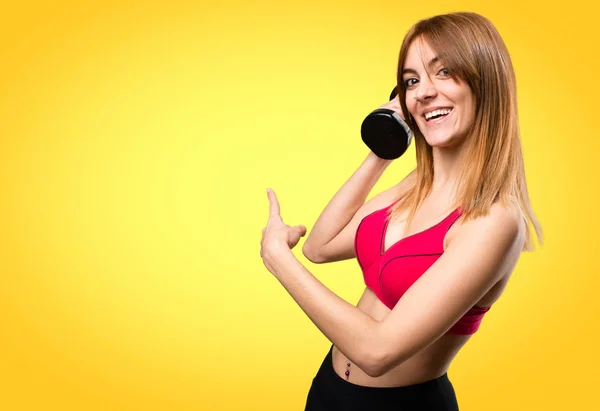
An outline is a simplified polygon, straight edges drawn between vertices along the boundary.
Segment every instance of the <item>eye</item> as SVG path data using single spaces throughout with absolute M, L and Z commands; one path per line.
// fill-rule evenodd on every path
M 438 72 L 438 74 L 442 74 L 444 76 L 450 76 L 450 72 L 449 69 L 445 68 L 441 68 Z
M 407 88 L 411 87 L 415 84 L 416 84 L 417 79 L 415 78 L 410 78 L 406 80 L 405 81 L 405 85 Z

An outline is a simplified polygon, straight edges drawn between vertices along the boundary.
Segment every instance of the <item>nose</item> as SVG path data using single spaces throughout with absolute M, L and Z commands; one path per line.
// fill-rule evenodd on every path
M 418 88 L 415 95 L 418 101 L 423 102 L 428 99 L 434 98 L 437 94 L 437 90 L 436 90 L 435 86 L 428 76 L 426 76 L 419 81 Z

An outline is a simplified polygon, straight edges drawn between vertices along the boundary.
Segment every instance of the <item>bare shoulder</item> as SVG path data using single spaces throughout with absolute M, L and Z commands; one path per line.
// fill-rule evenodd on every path
M 489 230 L 500 232 L 507 236 L 517 238 L 525 234 L 525 225 L 518 207 L 514 205 L 504 205 L 497 202 L 492 205 L 489 211 L 486 215 L 468 219 L 460 218 L 457 221 L 451 228 L 449 232 L 449 237 L 453 240 L 466 236 L 471 235 L 476 232 L 489 232 Z
M 505 205 L 498 202 L 491 206 L 488 214 L 463 221 L 462 217 L 452 228 L 448 233 L 445 249 L 467 247 L 477 245 L 477 249 L 482 253 L 481 258 L 490 258 L 503 261 L 504 270 L 509 270 L 516 264 L 524 245 L 526 234 L 526 226 L 519 209 L 516 205 L 509 204 Z

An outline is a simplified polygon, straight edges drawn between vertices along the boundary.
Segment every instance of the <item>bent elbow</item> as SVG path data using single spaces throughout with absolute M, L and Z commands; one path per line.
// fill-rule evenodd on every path
M 390 370 L 386 362 L 384 355 L 381 355 L 374 352 L 370 352 L 364 356 L 365 359 L 362 365 L 361 369 L 370 377 L 375 378 L 383 376 L 387 372 Z
M 315 264 L 319 264 L 323 263 L 323 259 L 319 258 L 318 254 L 313 251 L 305 242 L 302 248 L 302 252 L 305 257 L 310 261 Z
M 382 364 L 375 364 L 375 363 L 365 367 L 363 370 L 369 377 L 376 378 L 383 376 L 387 371 L 386 367 L 383 367 Z
M 380 377 L 384 375 L 390 371 L 395 365 L 392 361 L 389 356 L 384 353 L 372 353 L 367 356 L 367 360 L 365 362 L 363 370 L 369 377 L 376 378 Z
M 371 378 L 376 378 L 380 377 L 386 373 L 382 372 L 380 368 L 376 366 L 372 366 L 374 367 L 367 367 L 362 370 Z

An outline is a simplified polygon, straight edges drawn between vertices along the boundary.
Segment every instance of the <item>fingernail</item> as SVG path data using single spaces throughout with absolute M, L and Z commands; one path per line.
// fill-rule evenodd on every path
M 268 193 L 272 192 L 271 191 L 270 187 L 269 189 L 268 187 L 266 191 L 268 192 L 266 193 Z

